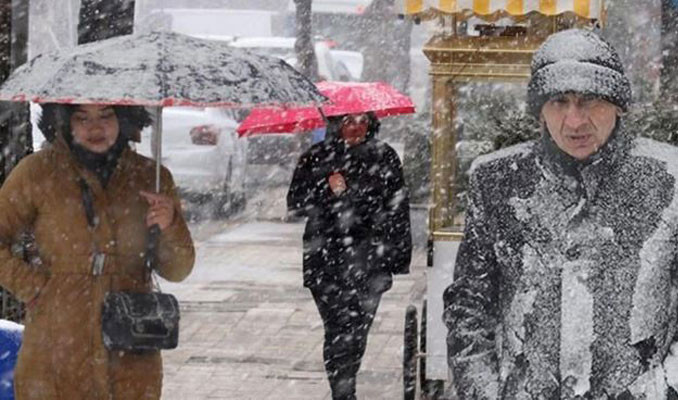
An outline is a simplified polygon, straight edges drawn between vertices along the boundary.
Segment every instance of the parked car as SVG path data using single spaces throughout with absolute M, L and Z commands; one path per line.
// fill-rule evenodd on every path
M 313 0 L 313 14 L 352 15 L 360 15 L 365 12 L 366 8 L 370 5 L 371 0 Z M 296 11 L 296 2 L 292 0 L 288 0 L 288 13 L 293 15 Z
M 277 34 L 275 27 L 282 24 L 283 16 L 279 12 L 273 11 L 250 9 L 188 8 L 172 8 L 160 7 L 147 14 L 140 16 L 135 24 L 135 32 L 158 30 L 163 31 L 171 31 L 191 35 L 245 36 L 269 36 Z
M 248 145 L 248 187 L 255 191 L 264 188 L 278 187 L 289 184 L 295 164 L 299 156 L 307 146 L 307 135 L 295 134 L 266 134 L 247 137 Z M 296 68 L 297 60 L 294 47 L 295 37 L 244 37 L 235 39 L 229 43 L 235 47 L 246 49 L 259 54 L 279 57 Z M 343 75 L 338 75 L 342 69 L 335 68 L 335 61 L 331 54 L 329 44 L 324 41 L 315 41 L 315 50 L 318 61 L 319 74 L 322 80 L 337 80 L 341 76 L 345 80 L 350 80 L 350 73 L 344 68 Z
M 294 47 L 296 38 L 292 37 L 243 37 L 235 38 L 229 45 L 240 48 L 244 48 L 263 55 L 277 56 L 296 68 L 297 66 L 297 59 Z M 331 52 L 328 43 L 324 41 L 316 41 L 314 45 L 315 52 L 318 62 L 318 72 L 322 80 L 350 80 L 350 71 L 346 68 L 338 67 L 336 61 Z
M 242 208 L 245 204 L 245 177 L 247 146 L 247 141 L 240 139 L 235 131 L 238 124 L 228 114 L 227 110 L 215 108 L 171 107 L 163 109 L 162 144 L 162 164 L 170 169 L 185 206 L 190 213 L 196 206 L 205 206 L 213 217 L 224 217 Z M 137 151 L 151 158 L 151 128 L 142 130 L 141 141 L 137 146 Z
M 362 53 L 357 51 L 343 50 L 333 50 L 330 51 L 335 61 L 335 65 L 339 66 L 339 68 L 344 68 L 348 71 L 350 78 L 351 81 L 361 81 L 362 71 L 364 62 Z

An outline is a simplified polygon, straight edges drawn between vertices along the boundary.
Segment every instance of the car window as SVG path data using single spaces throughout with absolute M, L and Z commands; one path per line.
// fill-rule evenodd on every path
M 221 120 L 231 120 L 226 125 L 237 125 L 241 121 L 245 119 L 250 110 L 238 108 L 208 108 L 207 113 L 214 118 Z
M 288 57 L 294 54 L 294 49 L 283 48 L 275 47 L 243 47 L 243 48 L 256 54 L 271 56 L 282 58 Z
M 337 80 L 336 74 L 334 70 L 334 60 L 328 48 L 325 44 L 319 42 L 315 44 L 315 50 L 316 56 L 318 60 L 318 67 L 321 80 Z
M 245 40 L 238 41 L 237 38 L 232 44 L 233 46 L 245 49 L 254 53 L 263 55 L 279 57 L 295 68 L 298 68 L 296 54 L 293 45 L 295 39 L 285 38 L 287 40 L 281 41 L 273 41 L 257 40 L 253 42 L 249 42 Z M 326 43 L 319 41 L 315 43 L 315 51 L 318 62 L 318 71 L 323 80 L 335 80 L 339 79 L 335 70 L 335 60 L 331 53 Z
M 339 61 L 334 65 L 335 67 L 335 71 L 337 80 L 342 81 L 349 81 L 354 80 L 350 72 L 343 62 Z

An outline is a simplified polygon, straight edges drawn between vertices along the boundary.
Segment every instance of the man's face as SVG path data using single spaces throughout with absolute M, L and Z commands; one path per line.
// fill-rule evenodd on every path
M 596 152 L 607 142 L 615 126 L 616 118 L 622 111 L 617 106 L 600 98 L 575 94 L 564 94 L 553 98 L 546 102 L 542 108 L 541 119 L 545 123 L 552 138 L 560 149 L 578 160 L 584 160 Z

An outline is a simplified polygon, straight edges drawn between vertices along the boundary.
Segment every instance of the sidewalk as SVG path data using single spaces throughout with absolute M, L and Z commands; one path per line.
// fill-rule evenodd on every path
M 181 303 L 182 313 L 179 348 L 163 353 L 165 374 L 162 400 L 241 399 L 273 400 L 330 399 L 329 389 L 322 362 L 322 324 L 310 294 L 301 284 L 302 236 L 303 224 L 259 222 L 229 228 L 222 234 L 196 234 L 197 259 L 194 271 L 186 281 L 178 284 L 162 282 L 162 289 L 176 295 Z M 367 350 L 358 378 L 358 396 L 361 400 L 402 399 L 402 354 L 404 314 L 408 304 L 420 306 L 425 287 L 425 253 L 415 252 L 410 275 L 396 276 L 393 288 L 384 295 L 370 333 Z

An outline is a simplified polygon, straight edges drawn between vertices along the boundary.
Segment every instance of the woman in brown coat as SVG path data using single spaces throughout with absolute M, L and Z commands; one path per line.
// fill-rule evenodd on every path
M 145 278 L 144 265 L 148 227 L 157 224 L 161 229 L 157 273 L 169 281 L 181 281 L 191 272 L 195 255 L 191 237 L 181 213 L 171 174 L 163 167 L 160 194 L 154 194 L 154 162 L 134 152 L 127 143 L 138 129 L 149 121 L 147 113 L 140 108 L 94 105 L 52 105 L 43 112 L 41 128 L 56 134 L 49 147 L 23 159 L 0 188 L 0 285 L 26 303 L 25 331 L 15 373 L 16 400 L 109 400 L 160 399 L 162 379 L 162 362 L 159 352 L 110 352 L 103 346 L 101 328 L 101 311 L 104 295 L 111 290 L 152 291 L 151 283 Z M 33 232 L 39 255 L 36 262 L 29 263 L 12 251 L 12 245 L 23 232 Z M 94 213 L 94 226 L 90 226 L 83 203 L 83 186 L 90 191 Z M 94 267 L 93 254 L 104 254 L 103 268 Z

